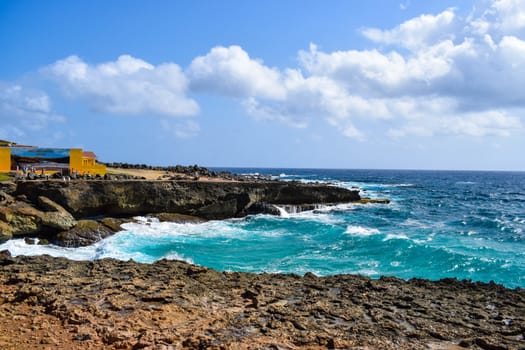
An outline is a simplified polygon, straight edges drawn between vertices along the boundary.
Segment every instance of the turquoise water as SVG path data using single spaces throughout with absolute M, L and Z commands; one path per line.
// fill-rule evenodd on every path
M 125 230 L 91 247 L 68 249 L 50 246 L 44 247 L 27 246 L 22 240 L 13 240 L 2 245 L 14 254 L 47 254 L 65 256 L 75 259 L 95 259 L 105 257 L 151 262 L 161 258 L 180 259 L 221 270 L 260 272 L 304 273 L 310 271 L 320 275 L 355 273 L 376 277 L 386 275 L 408 278 L 415 277 L 433 279 L 452 277 L 488 282 L 492 280 L 510 287 L 525 287 L 525 173 L 513 172 L 481 172 L 284 169 L 232 169 L 236 172 L 270 174 L 283 180 L 321 181 L 348 188 L 359 186 L 362 195 L 374 198 L 391 198 L 392 204 L 346 204 L 278 217 L 259 215 L 239 219 L 193 224 L 162 223 L 141 218 L 139 222 L 125 225 Z

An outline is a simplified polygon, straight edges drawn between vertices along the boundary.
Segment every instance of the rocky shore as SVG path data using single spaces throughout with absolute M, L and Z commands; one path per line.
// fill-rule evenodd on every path
M 81 262 L 46 256 L 12 257 L 8 251 L 1 251 L 0 259 L 0 349 L 424 349 L 437 350 L 482 349 L 486 350 L 525 349 L 525 289 L 510 290 L 500 285 L 447 279 L 436 281 L 415 279 L 407 281 L 389 277 L 377 280 L 355 275 L 319 277 L 309 273 L 303 276 L 280 274 L 254 274 L 235 272 L 220 272 L 179 261 L 163 260 L 148 264 L 108 259 Z M 314 209 L 316 205 L 355 202 L 367 203 L 373 200 L 360 198 L 358 190 L 348 190 L 323 184 L 309 184 L 229 177 L 193 167 L 181 175 L 158 180 L 98 179 L 0 182 L 0 241 L 23 236 L 31 244 L 37 236 L 42 244 L 47 242 L 74 247 L 89 245 L 118 231 L 121 224 L 138 215 L 148 215 L 162 220 L 182 222 L 230 218 L 259 213 L 279 214 L 278 206 L 292 210 Z M 203 174 L 207 181 L 195 180 Z
M 299 349 L 523 349 L 525 345 L 525 291 L 521 289 L 511 290 L 495 284 L 474 283 L 449 279 L 434 282 L 416 279 L 408 281 L 392 278 L 373 279 L 352 275 L 342 275 L 327 277 L 268 274 L 223 273 L 177 261 L 162 260 L 152 264 L 142 264 L 109 259 L 80 262 L 46 256 L 13 258 L 5 250 L 0 255 L 0 349 Z
M 50 180 L 21 181 L 5 183 L 0 187 L 0 242 L 17 237 L 39 237 L 41 242 L 51 242 L 59 245 L 75 247 L 92 244 L 120 230 L 120 224 L 132 220 L 134 216 L 149 215 L 172 221 L 192 221 L 240 217 L 252 214 L 264 213 L 279 215 L 279 210 L 274 205 L 285 205 L 308 209 L 317 204 L 332 204 L 354 202 L 361 199 L 357 190 L 349 190 L 323 184 L 307 184 L 296 182 L 268 181 L 257 180 L 253 181 L 227 181 L 221 177 L 212 181 L 182 180 L 76 180 L 72 181 Z

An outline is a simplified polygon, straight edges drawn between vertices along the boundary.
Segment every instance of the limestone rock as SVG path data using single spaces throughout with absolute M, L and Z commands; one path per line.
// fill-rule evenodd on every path
M 9 240 L 13 238 L 13 232 L 10 225 L 3 221 L 0 221 L 0 243 L 2 243 Z
M 41 220 L 44 213 L 23 202 L 17 202 L 8 206 L 0 206 L 0 221 L 3 221 L 5 227 L 1 230 L 6 234 L 9 234 L 13 236 L 38 233 L 42 227 Z
M 72 215 L 68 212 L 61 206 L 49 199 L 43 196 L 39 196 L 38 199 L 39 204 L 46 210 L 42 216 L 42 225 L 50 227 L 60 230 L 68 230 L 76 225 L 76 221 Z
M 12 194 L 15 192 L 16 188 L 16 183 L 12 181 L 0 181 L 0 191 L 2 191 L 8 194 Z
M 150 213 L 176 213 L 199 216 L 208 219 L 223 219 L 246 215 L 246 209 L 257 201 L 280 205 L 284 204 L 297 205 L 342 203 L 360 200 L 359 191 L 318 184 L 307 184 L 296 182 L 264 181 L 222 182 L 178 181 L 141 181 L 131 180 L 109 181 L 99 181 L 74 181 L 68 182 L 50 181 L 46 182 L 28 181 L 19 183 L 16 191 L 16 195 L 24 195 L 34 203 L 40 195 L 51 198 L 77 218 L 82 218 L 101 215 L 108 216 L 125 216 L 144 215 Z
M 9 194 L 5 192 L 0 190 L 0 204 L 9 204 L 13 202 L 14 202 L 14 198 Z
M 132 222 L 135 220 L 131 218 L 129 219 L 122 219 L 107 217 L 100 220 L 101 223 L 110 229 L 114 232 L 117 232 L 122 230 L 121 225 L 124 223 L 128 222 Z
M 154 214 L 148 214 L 147 217 L 155 218 L 162 222 L 186 223 L 200 223 L 205 222 L 205 220 L 201 218 L 194 216 L 182 214 L 174 213 L 156 213 Z
M 64 231 L 56 235 L 55 244 L 67 247 L 75 247 L 88 246 L 114 234 L 114 231 L 100 222 L 92 220 L 79 220 L 74 228 L 67 231 Z
M 434 281 L 415 279 L 407 281 L 390 277 L 376 280 L 356 275 L 343 275 L 320 277 L 308 273 L 304 276 L 273 274 L 255 274 L 236 272 L 220 272 L 179 261 L 163 260 L 150 264 L 104 259 L 92 261 L 75 261 L 47 256 L 15 257 L 0 251 L 0 342 L 2 348 L 42 348 L 42 344 L 51 344 L 51 348 L 66 349 L 84 348 L 89 349 L 117 348 L 186 349 L 204 348 L 223 349 L 459 349 L 522 349 L 524 344 L 525 290 L 519 288 L 512 290 L 493 283 L 475 283 L 453 279 Z
M 43 211 L 23 201 L 16 201 L 11 197 L 0 206 L 0 240 L 5 240 L 16 236 L 33 235 L 60 230 L 70 229 L 76 224 L 76 220 L 67 211 L 57 204 L 47 198 L 39 197 L 42 204 L 41 207 L 45 210 L 51 209 L 52 211 Z

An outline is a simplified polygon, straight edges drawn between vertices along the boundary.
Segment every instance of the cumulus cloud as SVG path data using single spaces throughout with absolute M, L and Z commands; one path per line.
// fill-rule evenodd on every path
M 173 63 L 162 64 L 155 66 L 143 60 L 127 55 L 123 55 L 113 62 L 108 62 L 96 65 L 90 65 L 77 56 L 71 56 L 58 61 L 44 69 L 44 73 L 59 83 L 69 96 L 81 98 L 85 100 L 91 108 L 105 112 L 124 115 L 133 114 L 154 114 L 168 116 L 190 116 L 199 113 L 199 106 L 195 101 L 186 96 L 188 85 L 188 80 L 178 65 Z
M 454 35 L 450 30 L 454 23 L 455 15 L 454 9 L 449 9 L 437 15 L 429 15 L 425 14 L 409 20 L 390 30 L 382 30 L 375 28 L 366 28 L 362 30 L 362 34 L 369 39 L 376 42 L 390 44 L 396 44 L 412 50 L 416 50 L 438 40 L 453 39 Z
M 314 44 L 297 54 L 298 66 L 285 68 L 269 67 L 261 58 L 253 57 L 240 46 L 217 46 L 197 57 L 183 71 L 175 62 L 156 65 L 125 54 L 112 62 L 91 65 L 75 55 L 59 61 L 43 69 L 45 73 L 59 83 L 67 94 L 85 100 L 91 108 L 114 114 L 151 114 L 169 117 L 191 116 L 199 113 L 199 106 L 188 94 L 195 96 L 204 93 L 228 97 L 240 102 L 247 114 L 259 120 L 278 123 L 297 128 L 306 128 L 320 120 L 329 124 L 346 137 L 360 141 L 376 136 L 378 124 L 386 134 L 395 139 L 410 136 L 454 135 L 460 137 L 505 137 L 524 129 L 525 91 L 522 87 L 525 76 L 525 0 L 493 0 L 465 15 L 460 8 L 448 8 L 437 14 L 424 14 L 407 20 L 392 28 L 362 28 L 359 32 L 376 48 L 325 51 Z M 199 132 L 199 126 L 194 120 L 170 118 L 163 122 L 164 128 L 179 137 L 190 137 Z M 46 97 L 36 94 L 22 105 L 27 109 L 46 110 Z M 369 125 L 375 125 L 374 131 L 366 130 Z
M 323 119 L 349 138 L 364 140 L 368 137 L 366 129 L 361 129 L 360 125 L 384 121 L 389 136 L 396 138 L 408 136 L 454 135 L 472 137 L 504 137 L 523 129 L 522 117 L 525 111 L 525 92 L 521 87 L 525 77 L 525 41 L 521 33 L 524 1 L 496 0 L 478 15 L 463 17 L 457 14 L 458 9 L 447 9 L 437 14 L 427 14 L 408 20 L 392 29 L 365 28 L 360 31 L 366 38 L 381 45 L 377 49 L 324 52 L 313 43 L 308 50 L 298 52 L 299 67 L 280 70 L 264 66 L 261 60 L 253 59 L 240 47 L 216 47 L 206 55 L 196 58 L 188 70 L 193 86 L 242 99 L 248 113 L 260 119 L 277 121 L 292 126 L 306 127 L 314 118 Z
M 264 65 L 262 61 L 253 59 L 249 57 L 248 53 L 238 46 L 223 47 L 219 46 L 211 49 L 209 53 L 203 56 L 196 57 L 191 63 L 187 71 L 187 73 L 191 81 L 192 88 L 235 97 L 248 97 L 256 95 L 263 98 L 280 99 L 284 98 L 286 92 L 282 86 L 280 80 L 280 74 L 278 70 Z
M 48 95 L 42 91 L 25 87 L 19 84 L 0 82 L 0 122 L 3 126 L 0 129 L 0 137 L 4 139 L 10 139 L 14 140 L 19 139 L 25 136 L 29 133 L 41 130 L 51 123 L 64 122 L 65 118 L 53 111 L 50 99 Z
M 479 11 L 482 14 L 473 13 L 468 19 L 467 27 L 478 35 L 482 35 L 490 32 L 494 35 L 524 34 L 522 33 L 525 28 L 525 2 L 522 0 L 493 0 L 487 8 L 483 8 Z

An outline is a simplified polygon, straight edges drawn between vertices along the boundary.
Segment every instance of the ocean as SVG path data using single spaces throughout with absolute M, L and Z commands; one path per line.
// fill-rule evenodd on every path
M 194 224 L 178 224 L 138 217 L 139 222 L 125 224 L 122 231 L 90 247 L 70 248 L 28 245 L 22 239 L 12 240 L 0 245 L 0 250 L 7 249 L 14 255 L 48 254 L 78 260 L 89 260 L 110 257 L 149 263 L 161 259 L 178 259 L 223 271 L 267 272 L 303 274 L 310 271 L 318 275 L 359 274 L 377 278 L 384 275 L 406 279 L 413 278 L 437 279 L 451 277 L 487 282 L 493 281 L 511 288 L 525 288 L 525 172 L 374 170 L 281 169 L 237 169 L 215 169 L 247 174 L 267 174 L 284 181 L 324 182 L 347 188 L 359 187 L 362 197 L 391 199 L 391 204 L 342 204 L 334 206 L 320 206 L 315 210 L 297 213 L 283 211 L 283 216 L 256 215 L 243 218 Z

